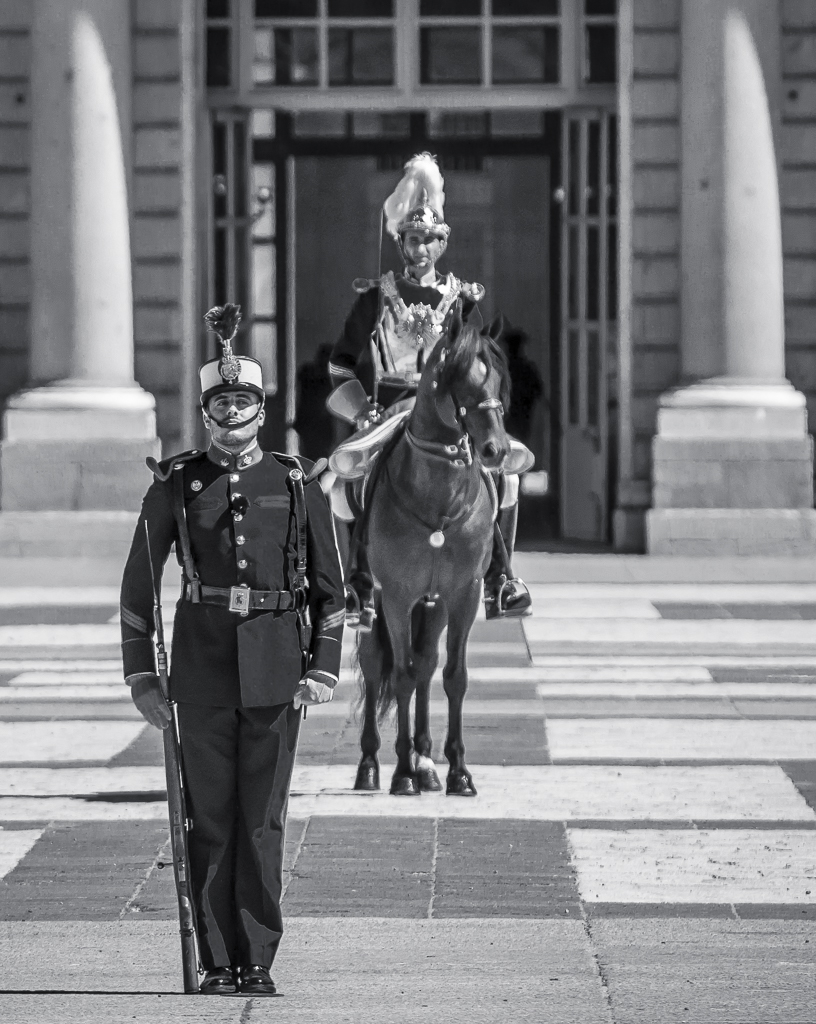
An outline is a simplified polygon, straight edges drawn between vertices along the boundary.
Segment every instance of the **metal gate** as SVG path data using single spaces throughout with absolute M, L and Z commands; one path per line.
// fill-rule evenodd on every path
M 562 153 L 563 208 L 561 250 L 561 419 L 562 431 L 561 472 L 561 521 L 563 537 L 602 542 L 608 538 L 610 422 L 610 376 L 614 376 L 617 210 L 616 116 L 600 111 L 565 114 Z

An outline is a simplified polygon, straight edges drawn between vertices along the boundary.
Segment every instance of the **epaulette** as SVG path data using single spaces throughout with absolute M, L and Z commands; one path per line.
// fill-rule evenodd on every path
M 203 454 L 202 450 L 197 449 L 193 449 L 168 458 L 158 462 L 154 457 L 147 457 L 145 461 L 147 466 L 159 482 L 166 482 L 172 474 L 173 470 L 176 466 L 180 466 L 197 458 Z
M 381 287 L 381 278 L 372 279 L 371 278 L 356 278 L 352 283 L 353 289 L 359 294 L 364 294 L 371 290 Z

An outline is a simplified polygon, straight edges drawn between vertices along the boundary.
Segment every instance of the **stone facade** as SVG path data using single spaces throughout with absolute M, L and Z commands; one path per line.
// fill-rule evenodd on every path
M 136 381 L 155 397 L 158 431 L 166 450 L 176 450 L 183 442 L 180 414 L 182 391 L 182 181 L 184 176 L 181 129 L 183 103 L 180 28 L 181 0 L 136 0 L 130 6 L 132 21 L 132 135 L 130 141 L 131 247 L 133 262 L 133 313 Z M 8 0 L 0 5 L 0 303 L 0 403 L 27 383 L 30 341 L 30 33 L 33 4 L 28 0 Z
M 621 433 L 615 533 L 617 546 L 635 551 L 644 547 L 646 512 L 651 507 L 669 509 L 717 508 L 812 508 L 812 453 L 804 429 L 795 436 L 718 440 L 666 435 L 658 425 L 662 396 L 690 381 L 683 363 L 683 148 L 682 73 L 685 0 L 621 0 L 622 48 L 631 51 L 631 87 L 621 102 L 622 138 L 630 140 L 621 155 L 630 192 L 627 297 L 629 324 L 619 343 L 629 351 L 620 362 Z M 168 451 L 192 442 L 190 406 L 198 339 L 194 318 L 204 292 L 206 235 L 196 236 L 196 151 L 190 147 L 206 116 L 201 59 L 184 52 L 185 13 L 198 6 L 186 0 L 131 0 L 131 131 L 127 140 L 130 180 L 135 382 L 155 397 L 158 434 Z M 816 431 L 816 7 L 811 0 L 763 0 L 773 11 L 781 42 L 778 128 L 776 133 L 784 274 L 784 375 L 805 398 L 809 432 Z M 31 322 L 31 19 L 34 6 L 29 0 L 6 0 L 0 7 L 0 402 L 30 384 Z

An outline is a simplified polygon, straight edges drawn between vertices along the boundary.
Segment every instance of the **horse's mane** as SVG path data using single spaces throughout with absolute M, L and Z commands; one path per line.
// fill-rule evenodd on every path
M 498 372 L 500 380 L 499 398 L 506 412 L 510 409 L 510 377 L 507 359 L 502 349 L 487 331 L 481 332 L 471 325 L 465 323 L 455 340 L 447 347 L 444 365 L 439 376 L 440 385 L 447 390 L 467 376 L 475 360 L 481 358 L 488 366 Z

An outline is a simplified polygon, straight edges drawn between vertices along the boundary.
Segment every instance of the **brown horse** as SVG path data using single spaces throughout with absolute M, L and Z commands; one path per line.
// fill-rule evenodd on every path
M 506 361 L 495 340 L 501 325 L 497 321 L 482 333 L 456 318 L 425 364 L 409 424 L 390 449 L 382 454 L 370 501 L 367 536 L 370 567 L 378 586 L 375 594 L 376 616 L 373 631 L 360 636 L 358 651 L 365 711 L 355 790 L 380 789 L 377 753 L 380 746 L 378 722 L 395 703 L 397 708 L 397 764 L 390 787 L 391 794 L 412 795 L 442 789 L 431 755 L 429 715 L 430 682 L 437 665 L 439 639 L 447 624 L 447 657 L 442 675 L 449 704 L 448 733 L 444 751 L 449 763 L 446 791 L 448 795 L 475 796 L 476 789 L 466 765 L 462 728 L 462 707 L 468 681 L 466 662 L 467 641 L 479 607 L 483 578 L 490 560 L 497 501 L 489 471 L 500 470 L 510 450 L 502 419 L 509 400 L 509 378 Z M 416 692 L 414 741 L 411 737 L 410 700 Z

